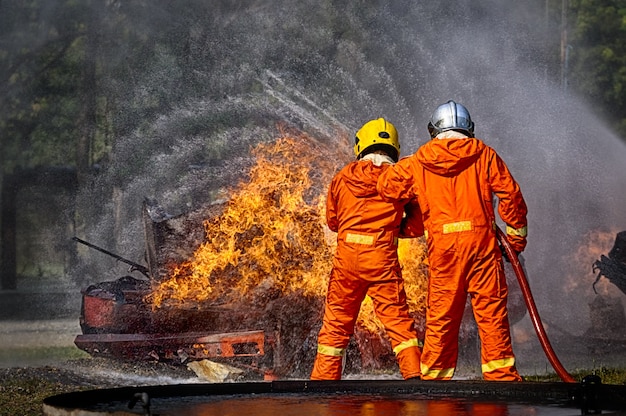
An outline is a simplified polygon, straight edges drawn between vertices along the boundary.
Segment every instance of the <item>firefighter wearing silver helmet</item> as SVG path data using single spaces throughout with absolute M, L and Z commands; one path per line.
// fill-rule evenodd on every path
M 495 150 L 474 136 L 474 124 L 466 108 L 451 100 L 436 108 L 428 124 L 429 133 L 433 139 L 424 144 L 411 156 L 404 158 L 381 173 L 377 185 L 377 191 L 383 200 L 394 201 L 417 198 L 420 207 L 428 249 L 429 275 L 424 346 L 421 357 L 421 371 L 423 380 L 448 380 L 453 377 L 457 367 L 459 331 L 468 295 L 481 341 L 481 368 L 484 380 L 505 381 L 522 381 L 516 366 L 512 346 L 507 306 L 508 289 L 503 269 L 502 257 L 496 234 L 494 200 L 498 198 L 497 210 L 500 217 L 506 224 L 507 240 L 518 254 L 525 249 L 527 237 L 527 207 L 519 186 L 506 165 Z
M 474 124 L 471 119 L 469 112 L 463 105 L 450 100 L 446 103 L 441 105 L 434 111 L 428 124 L 428 130 L 432 138 L 445 131 L 452 130 L 465 133 L 469 137 L 474 137 Z

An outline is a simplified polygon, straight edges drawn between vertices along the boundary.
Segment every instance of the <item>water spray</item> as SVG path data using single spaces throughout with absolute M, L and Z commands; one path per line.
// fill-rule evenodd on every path
M 565 369 L 560 362 L 551 345 L 541 321 L 540 317 L 531 292 L 529 284 L 524 271 L 516 253 L 511 246 L 502 230 L 496 225 L 496 232 L 498 240 L 504 249 L 519 282 L 530 317 L 542 347 L 549 361 L 556 372 L 563 382 L 570 383 L 575 383 L 576 381 Z

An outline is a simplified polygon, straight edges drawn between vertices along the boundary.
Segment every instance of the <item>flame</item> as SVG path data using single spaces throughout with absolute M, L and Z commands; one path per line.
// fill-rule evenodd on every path
M 337 147 L 350 148 L 346 146 L 323 146 L 320 142 L 302 134 L 292 136 L 285 134 L 273 142 L 258 145 L 253 151 L 256 163 L 249 173 L 249 180 L 228 191 L 228 201 L 222 215 L 205 220 L 205 239 L 189 260 L 176 266 L 168 277 L 156 285 L 147 299 L 155 307 L 171 307 L 250 300 L 262 293 L 302 294 L 324 297 L 332 264 L 332 258 L 336 244 L 336 234 L 329 231 L 325 223 L 325 195 L 332 176 L 351 158 L 349 154 L 337 154 Z M 424 243 L 419 240 L 402 240 L 399 249 L 405 272 L 405 284 L 411 311 L 423 312 L 425 299 Z M 365 299 L 358 322 L 362 325 L 373 330 L 382 328 Z

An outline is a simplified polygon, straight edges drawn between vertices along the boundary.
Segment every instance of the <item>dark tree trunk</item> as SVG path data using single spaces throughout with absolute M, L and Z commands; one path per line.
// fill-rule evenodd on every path
M 1 280 L 1 289 L 17 289 L 17 206 L 16 202 L 18 194 L 24 187 L 36 185 L 61 188 L 71 191 L 74 195 L 77 185 L 77 178 L 76 171 L 71 168 L 34 168 L 26 170 L 19 169 L 13 174 L 4 176 L 2 185 L 1 206 L 0 242 L 1 258 L 0 268 Z
M 1 282 L 1 289 L 17 289 L 16 268 L 16 230 L 17 226 L 16 215 L 16 198 L 18 189 L 17 178 L 13 175 L 5 175 L 2 184 L 2 194 L 0 198 L 2 205 L 1 209 L 0 242 L 1 262 L 0 266 Z
M 92 162 L 91 158 L 92 144 L 94 140 L 97 124 L 97 50 L 99 34 L 99 22 L 100 14 L 103 2 L 96 1 L 91 3 L 91 12 L 88 16 L 86 37 L 84 62 L 82 74 L 81 102 L 82 106 L 82 112 L 80 121 L 79 132 L 76 149 L 76 163 L 79 182 L 82 183 L 82 179 L 89 169 Z

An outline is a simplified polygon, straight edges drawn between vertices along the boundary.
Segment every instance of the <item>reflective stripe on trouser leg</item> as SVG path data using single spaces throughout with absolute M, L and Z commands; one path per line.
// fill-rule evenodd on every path
M 397 355 L 404 350 L 408 348 L 414 347 L 418 347 L 418 342 L 417 338 L 413 338 L 406 341 L 402 342 L 394 348 L 393 349 L 394 353 Z
M 421 377 L 421 373 L 420 362 L 421 352 L 419 348 L 417 338 L 413 338 L 400 344 L 393 349 L 402 375 L 404 379 L 419 377 Z
M 318 350 L 311 375 L 311 380 L 340 380 L 341 378 L 343 367 L 343 357 L 346 349 L 322 345 L 318 345 Z
M 515 367 L 515 358 L 512 357 L 506 358 L 494 360 L 487 363 L 483 363 L 481 368 L 482 368 L 483 377 L 485 380 L 506 381 L 522 381 L 521 377 Z
M 440 369 L 431 369 L 427 367 L 423 362 L 421 366 L 422 379 L 427 380 L 450 380 L 453 376 L 456 368 Z

